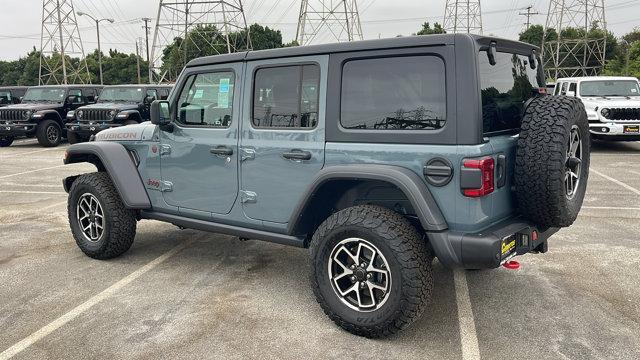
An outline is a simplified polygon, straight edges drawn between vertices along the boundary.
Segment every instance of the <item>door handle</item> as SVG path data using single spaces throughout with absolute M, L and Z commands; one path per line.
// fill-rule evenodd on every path
M 223 145 L 218 146 L 210 148 L 210 153 L 216 155 L 225 156 L 229 156 L 233 155 L 233 149 Z
M 298 149 L 293 149 L 288 152 L 283 153 L 282 155 L 285 159 L 294 160 L 309 160 L 313 157 L 312 156 L 311 152 Z
M 497 187 L 500 188 L 504 186 L 505 186 L 507 178 L 506 160 L 506 156 L 501 154 L 497 156 L 496 172 L 497 174 Z

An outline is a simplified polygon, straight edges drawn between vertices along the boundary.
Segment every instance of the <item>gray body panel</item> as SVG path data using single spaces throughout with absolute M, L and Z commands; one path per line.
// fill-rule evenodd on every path
M 264 128 L 254 128 L 251 123 L 252 109 L 252 101 L 245 101 L 243 109 L 241 145 L 242 151 L 254 154 L 241 162 L 241 190 L 256 193 L 256 200 L 245 199 L 241 204 L 247 217 L 268 222 L 286 224 L 296 204 L 324 163 L 325 123 L 325 114 L 324 110 L 326 87 L 326 80 L 328 56 L 289 58 L 286 64 L 317 64 L 320 68 L 320 90 L 318 124 L 314 129 Z M 247 63 L 244 98 L 251 99 L 253 94 L 252 75 L 256 69 L 282 64 L 282 60 L 264 60 Z M 311 152 L 311 159 L 302 161 L 285 159 L 282 155 L 294 149 Z

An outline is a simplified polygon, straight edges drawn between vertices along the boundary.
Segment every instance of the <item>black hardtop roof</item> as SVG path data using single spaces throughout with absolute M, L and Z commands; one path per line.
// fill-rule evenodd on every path
M 70 88 L 102 88 L 105 86 L 101 85 L 80 84 L 69 84 L 65 85 L 64 84 L 60 85 L 45 85 L 33 86 L 29 87 L 29 89 L 36 88 L 53 88 L 53 89 L 57 88 L 61 88 L 65 89 Z
M 191 60 L 186 67 L 190 67 L 265 59 L 327 54 L 345 52 L 415 47 L 442 45 L 453 45 L 459 41 L 468 41 L 475 42 L 480 46 L 487 45 L 493 40 L 508 47 L 526 50 L 537 49 L 537 47 L 522 42 L 494 37 L 469 34 L 435 34 L 433 35 L 411 36 L 392 38 L 314 45 L 241 52 L 203 57 Z
M 29 88 L 29 86 L 0 86 L 0 90 L 25 90 Z
M 148 87 L 157 88 L 170 88 L 174 87 L 172 85 L 160 84 L 159 85 L 153 84 L 122 84 L 120 85 L 105 85 L 104 88 L 129 88 L 127 87 L 136 88 L 150 88 Z

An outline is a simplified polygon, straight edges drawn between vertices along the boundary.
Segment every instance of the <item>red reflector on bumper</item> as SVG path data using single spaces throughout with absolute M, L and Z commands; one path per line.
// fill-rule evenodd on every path
M 502 265 L 504 268 L 514 270 L 519 269 L 520 265 L 519 262 L 515 261 L 511 260 L 513 261 L 508 261 L 506 262 Z

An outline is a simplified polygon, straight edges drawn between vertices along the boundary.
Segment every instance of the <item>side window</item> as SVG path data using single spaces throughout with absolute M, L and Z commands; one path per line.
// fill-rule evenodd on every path
M 556 95 L 559 95 L 560 91 L 560 90 L 562 83 L 559 82 L 558 84 L 557 82 L 554 88 L 554 93 L 552 94 Z
M 446 106 L 445 63 L 437 56 L 413 56 L 411 57 L 396 57 L 348 61 L 343 67 L 341 97 L 341 112 L 340 121 L 342 126 L 347 129 L 402 130 L 434 130 L 442 128 L 446 121 Z
M 254 81 L 253 109 L 252 124 L 255 128 L 287 128 L 310 129 L 316 127 L 318 120 L 318 105 L 320 70 L 318 65 L 298 65 L 296 66 L 286 66 L 260 69 L 256 71 Z
M 563 82 L 562 85 L 561 91 L 561 95 L 566 95 L 568 86 L 568 82 Z
M 570 91 L 574 92 L 574 96 L 576 94 L 577 84 L 575 83 L 570 83 L 569 87 L 569 91 Z
M 158 98 L 157 90 L 155 89 L 147 89 L 146 94 L 147 97 L 151 97 L 153 100 L 157 100 Z
M 168 98 L 169 92 L 167 89 L 160 89 L 159 92 L 160 100 L 166 100 Z
M 68 93 L 67 97 L 71 96 L 75 96 L 74 104 L 82 104 L 84 103 L 84 99 L 82 93 L 83 92 L 79 89 L 70 89 L 68 92 Z
M 178 99 L 177 109 L 177 123 L 189 126 L 205 126 L 223 128 L 229 127 L 231 123 L 232 119 L 234 85 L 235 77 L 233 72 L 228 71 L 224 72 L 204 73 L 190 75 L 186 81 Z
M 96 101 L 96 95 L 97 97 L 96 89 L 92 88 L 87 88 L 89 89 L 83 89 L 83 94 L 87 102 L 88 102 L 92 103 Z

